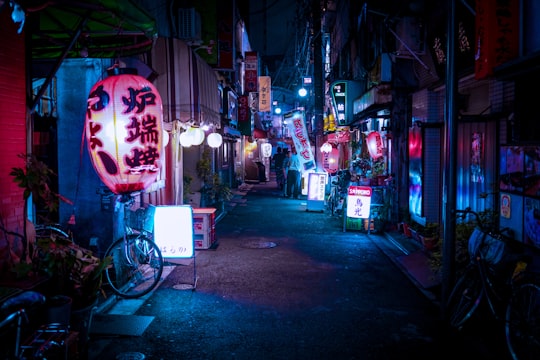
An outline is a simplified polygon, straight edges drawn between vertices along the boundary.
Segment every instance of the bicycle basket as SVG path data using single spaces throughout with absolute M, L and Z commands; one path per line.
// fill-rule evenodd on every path
M 141 207 L 134 210 L 129 210 L 128 224 L 127 225 L 132 228 L 141 231 L 152 232 L 153 230 L 154 221 L 153 220 L 155 212 L 155 206 L 151 205 L 147 205 L 146 207 Z
M 485 232 L 478 228 L 475 228 L 469 239 L 468 246 L 469 256 L 474 257 L 480 252 L 481 257 L 486 261 L 492 264 L 496 264 L 500 262 L 505 252 L 505 243 L 499 239 Z

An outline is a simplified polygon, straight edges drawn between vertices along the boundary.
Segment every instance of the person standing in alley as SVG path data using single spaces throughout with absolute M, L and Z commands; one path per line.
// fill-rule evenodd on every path
M 289 150 L 288 149 L 284 149 L 283 151 L 284 155 L 283 168 L 284 179 L 283 196 L 287 197 L 287 179 L 288 171 L 290 164 L 290 160 L 291 154 Z
M 301 164 L 296 151 L 296 148 L 293 147 L 289 159 L 287 175 L 287 188 L 286 197 L 291 197 L 298 199 L 301 191 L 300 187 L 301 181 Z
M 285 153 L 283 152 L 281 147 L 277 147 L 276 154 L 273 155 L 275 173 L 276 175 L 276 179 L 277 185 L 280 190 L 283 190 L 285 185 L 285 176 L 283 168 L 283 164 L 285 159 Z

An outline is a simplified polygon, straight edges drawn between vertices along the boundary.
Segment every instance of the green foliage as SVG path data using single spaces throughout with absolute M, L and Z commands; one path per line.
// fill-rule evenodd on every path
M 211 179 L 212 174 L 211 163 L 210 151 L 209 149 L 205 149 L 202 154 L 201 159 L 197 162 L 196 166 L 197 176 L 202 180 L 205 182 L 209 182 Z
M 67 295 L 73 299 L 74 306 L 80 308 L 90 305 L 96 300 L 102 285 L 102 275 L 104 270 L 111 262 L 110 257 L 102 259 L 93 255 L 91 251 L 83 248 L 73 243 L 70 239 L 66 239 L 60 236 L 52 236 L 50 237 L 37 239 L 37 252 L 34 262 L 38 270 L 45 273 L 50 279 L 51 286 L 51 290 L 57 294 Z
M 193 177 L 189 175 L 185 174 L 184 173 L 183 180 L 183 197 L 184 203 L 187 203 L 188 201 L 188 196 L 191 192 L 191 185 L 193 181 Z
M 200 160 L 197 162 L 196 167 L 197 174 L 203 182 L 203 186 L 201 192 L 208 204 L 218 204 L 231 199 L 232 197 L 232 192 L 228 185 L 224 184 L 221 179 L 218 173 L 212 173 L 210 153 L 209 149 L 205 149 Z
M 459 274 L 463 271 L 469 262 L 468 243 L 471 234 L 478 225 L 476 220 L 473 216 L 469 218 L 457 221 L 456 220 L 454 241 L 455 251 L 455 257 L 456 273 Z M 494 227 L 498 220 L 498 214 L 494 211 L 490 209 L 487 209 L 478 213 L 482 222 Z M 431 268 L 436 272 L 440 271 L 442 264 L 442 246 L 435 250 L 431 253 L 430 264 Z
M 49 186 L 51 179 L 55 174 L 46 164 L 40 161 L 32 154 L 28 155 L 20 154 L 17 156 L 25 161 L 25 167 L 13 167 L 10 174 L 17 185 L 24 190 L 23 196 L 25 201 L 32 195 L 35 201 L 40 201 L 48 212 L 56 212 L 58 209 L 60 196 L 52 191 Z

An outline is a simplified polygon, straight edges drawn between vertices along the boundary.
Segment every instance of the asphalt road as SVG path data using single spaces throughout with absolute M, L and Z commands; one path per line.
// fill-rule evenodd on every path
M 213 249 L 198 251 L 194 260 L 169 268 L 170 273 L 155 291 L 144 299 L 132 300 L 126 306 L 130 314 L 151 320 L 142 333 L 136 336 L 91 334 L 88 359 L 134 359 L 138 358 L 153 359 L 418 359 L 448 358 L 505 359 L 504 337 L 497 325 L 478 320 L 470 329 L 458 334 L 447 331 L 441 319 L 439 306 L 424 295 L 380 248 L 385 236 L 354 231 L 343 232 L 341 220 L 322 212 L 306 211 L 306 201 L 281 198 L 274 183 L 252 185 L 250 191 L 237 197 L 237 204 L 216 225 L 217 246 Z

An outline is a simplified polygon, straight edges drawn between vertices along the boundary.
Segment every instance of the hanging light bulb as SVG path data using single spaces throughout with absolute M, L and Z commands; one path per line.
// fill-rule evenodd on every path
M 208 135 L 207 140 L 208 145 L 213 148 L 217 148 L 222 145 L 222 136 L 218 133 L 212 133 Z

